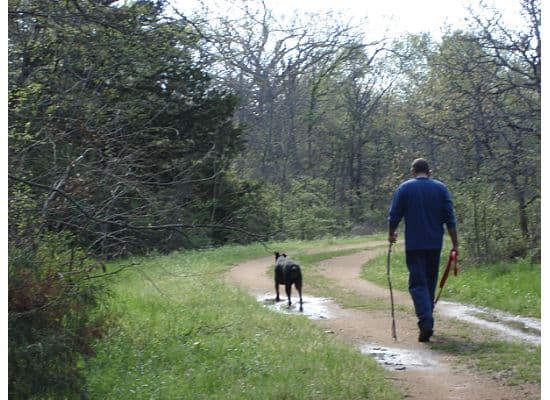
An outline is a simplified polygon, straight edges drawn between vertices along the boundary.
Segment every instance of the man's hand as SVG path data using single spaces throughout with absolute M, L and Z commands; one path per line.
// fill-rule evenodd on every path
M 389 235 L 388 239 L 389 243 L 396 243 L 397 239 L 397 233 L 395 232 L 390 232 Z
M 458 255 L 458 246 L 459 248 L 458 238 L 457 234 L 456 229 L 452 228 L 454 229 L 448 229 L 448 232 L 451 238 L 452 243 L 452 247 L 451 252 L 455 252 L 457 257 Z

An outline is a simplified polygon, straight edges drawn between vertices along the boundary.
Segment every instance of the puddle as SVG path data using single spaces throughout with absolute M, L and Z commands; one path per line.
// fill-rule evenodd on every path
M 447 316 L 479 325 L 486 328 L 499 332 L 503 338 L 510 340 L 523 340 L 536 345 L 541 345 L 541 323 L 540 319 L 526 317 L 516 316 L 497 310 L 488 308 L 465 305 L 453 302 L 441 301 L 441 306 L 438 311 Z
M 303 304 L 303 311 L 299 312 L 299 298 L 292 296 L 293 303 L 289 309 L 286 297 L 281 296 L 281 301 L 275 303 L 275 298 L 273 294 L 265 294 L 257 297 L 258 301 L 268 308 L 280 313 L 304 315 L 313 320 L 320 320 L 333 318 L 334 316 L 329 310 L 328 306 L 332 303 L 330 299 L 324 298 L 320 298 L 309 296 L 302 296 Z
M 388 370 L 394 370 L 398 371 L 402 370 L 423 369 L 430 369 L 435 368 L 437 364 L 428 351 L 414 351 L 409 349 L 391 348 L 368 344 L 360 347 L 361 353 L 374 357 L 376 361 Z

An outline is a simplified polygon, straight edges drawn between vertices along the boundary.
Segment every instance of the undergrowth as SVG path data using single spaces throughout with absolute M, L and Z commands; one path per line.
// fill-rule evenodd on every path
M 127 260 L 140 264 L 119 274 L 111 287 L 113 295 L 103 312 L 111 316 L 111 327 L 102 341 L 96 345 L 97 357 L 88 363 L 88 389 L 91 398 L 98 399 L 388 399 L 401 398 L 397 391 L 385 381 L 383 371 L 376 362 L 327 335 L 303 316 L 291 317 L 274 313 L 261 305 L 246 293 L 223 282 L 223 274 L 232 264 L 266 254 L 266 248 L 255 245 L 245 247 L 233 246 L 207 251 L 178 252 L 168 256 Z M 294 251 L 316 245 L 302 243 L 284 243 L 276 246 Z

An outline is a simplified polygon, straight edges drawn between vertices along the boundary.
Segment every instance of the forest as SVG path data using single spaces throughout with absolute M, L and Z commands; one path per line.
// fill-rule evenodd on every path
M 300 240 L 384 232 L 389 204 L 395 187 L 409 177 L 411 160 L 424 156 L 430 163 L 434 177 L 446 183 L 453 197 L 463 262 L 473 267 L 482 262 L 521 259 L 540 264 L 541 232 L 541 0 L 521 0 L 523 29 L 511 29 L 503 24 L 497 9 L 471 15 L 469 29 L 446 31 L 440 39 L 421 33 L 396 39 L 365 39 L 365 26 L 355 26 L 337 14 L 305 14 L 279 20 L 264 2 L 235 2 L 235 16 L 219 16 L 205 10 L 188 15 L 173 9 L 168 1 L 58 0 L 8 0 L 8 238 L 9 390 L 13 398 L 27 398 L 47 388 L 49 396 L 78 392 L 82 379 L 76 366 L 80 356 L 90 354 L 100 326 L 93 313 L 103 295 L 103 279 L 119 272 L 105 267 L 109 260 L 188 249 L 199 249 L 272 240 Z

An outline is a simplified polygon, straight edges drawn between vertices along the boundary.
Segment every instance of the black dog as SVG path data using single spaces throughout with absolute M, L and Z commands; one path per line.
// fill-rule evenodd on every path
M 297 263 L 289 259 L 285 253 L 281 254 L 275 251 L 275 258 L 276 262 L 275 269 L 275 279 L 276 301 L 280 301 L 279 292 L 279 285 L 284 283 L 286 293 L 288 300 L 288 306 L 291 307 L 291 285 L 294 284 L 299 294 L 300 300 L 300 311 L 303 311 L 302 292 L 302 275 L 300 267 Z

